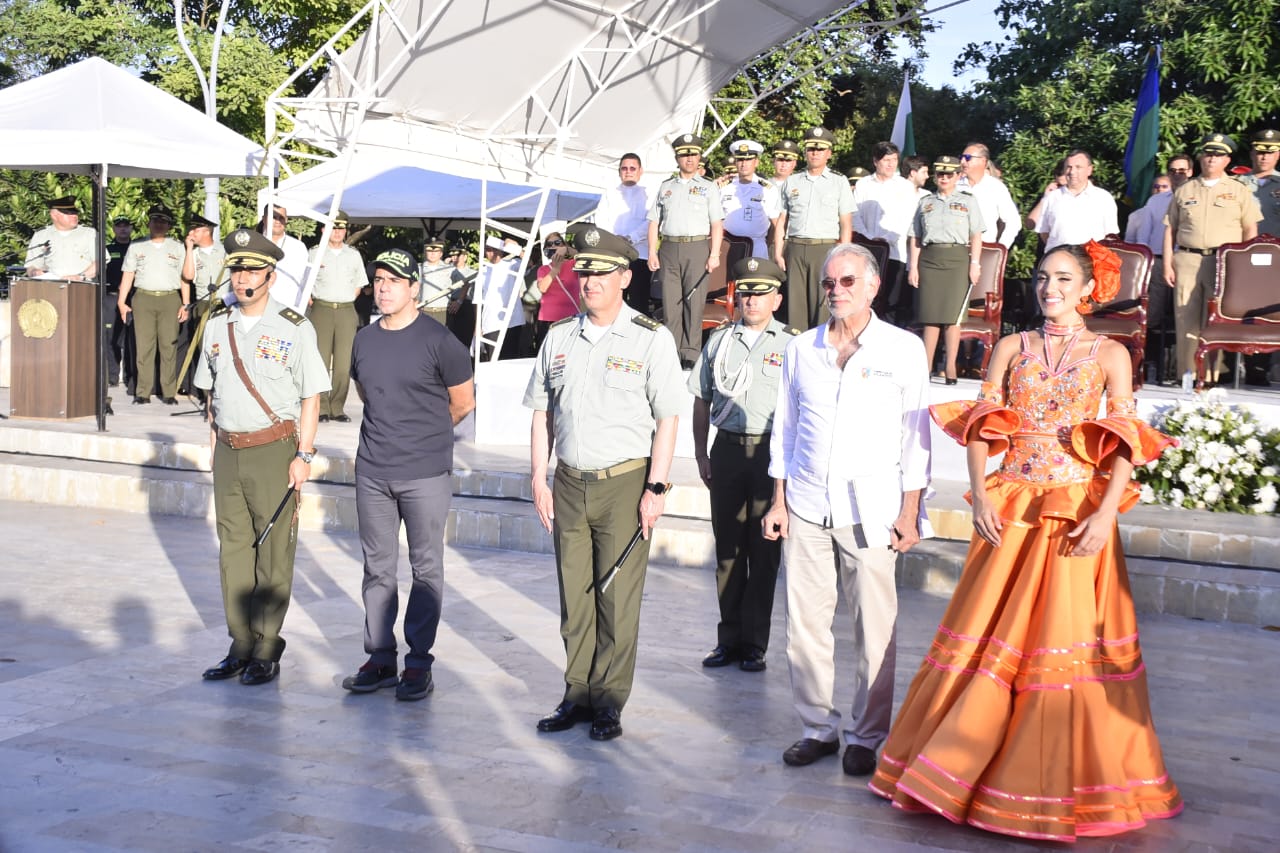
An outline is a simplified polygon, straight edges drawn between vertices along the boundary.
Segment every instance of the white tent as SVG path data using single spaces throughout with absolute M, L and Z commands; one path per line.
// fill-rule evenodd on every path
M 264 153 L 262 147 L 172 96 L 100 58 L 89 58 L 76 64 L 0 90 L 0 167 L 87 174 L 96 166 L 105 166 L 110 177 L 176 178 L 257 175 Z

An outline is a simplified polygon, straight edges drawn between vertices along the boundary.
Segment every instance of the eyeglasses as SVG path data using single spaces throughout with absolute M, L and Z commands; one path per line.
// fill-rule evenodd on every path
M 544 248 L 556 248 L 565 246 L 566 244 L 564 240 L 557 239 L 555 240 L 549 240 L 544 243 Z
M 622 172 L 638 171 L 640 167 L 636 166 L 622 165 L 624 166 L 619 166 L 619 171 Z
M 845 289 L 852 289 L 859 280 L 866 278 L 866 276 L 858 276 L 849 275 L 843 276 L 838 279 L 830 278 L 822 278 L 819 285 L 825 290 L 834 290 L 838 286 Z
M 985 155 L 975 154 L 962 154 L 960 158 L 963 161 L 967 162 L 977 158 L 983 159 L 987 159 Z
M 1191 173 L 1192 169 L 1189 167 L 1172 167 L 1168 170 L 1172 173 Z

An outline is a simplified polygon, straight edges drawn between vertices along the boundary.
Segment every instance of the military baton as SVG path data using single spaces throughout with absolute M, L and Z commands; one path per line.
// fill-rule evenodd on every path
M 642 536 L 642 525 L 638 524 L 635 532 L 617 560 L 598 582 L 600 592 L 604 593 Z M 593 588 L 597 587 L 597 581 L 592 581 L 585 590 L 585 594 L 590 594 Z
M 275 512 L 266 526 L 253 543 L 253 547 L 256 549 L 263 543 L 284 509 L 290 497 L 295 492 L 295 487 L 290 485 Z

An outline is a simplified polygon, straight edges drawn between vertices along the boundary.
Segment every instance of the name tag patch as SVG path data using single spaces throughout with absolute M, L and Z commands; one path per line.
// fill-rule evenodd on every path
M 644 363 L 639 361 L 613 356 L 609 356 L 606 361 L 605 369 L 609 371 L 617 371 L 632 375 L 640 375 L 643 371 Z
M 892 379 L 893 375 L 892 371 L 880 370 L 874 370 L 869 367 L 863 367 L 861 371 L 861 375 L 863 379 L 879 378 Z
M 215 358 L 219 356 L 220 352 L 220 343 L 215 342 L 211 344 L 210 351 L 210 357 Z
M 567 362 L 567 355 L 562 353 L 554 356 L 550 367 L 549 380 L 554 381 L 558 380 L 563 376 Z
M 259 338 L 255 350 L 255 354 L 257 358 L 282 364 L 286 364 L 294 341 L 264 335 Z

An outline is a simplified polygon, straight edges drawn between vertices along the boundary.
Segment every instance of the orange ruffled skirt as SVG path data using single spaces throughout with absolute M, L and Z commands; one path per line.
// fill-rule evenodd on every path
M 911 811 L 933 810 L 953 821 L 1004 834 L 1059 841 L 1121 833 L 1179 813 L 1183 802 L 1165 769 L 1150 710 L 1137 624 L 1117 528 L 1099 555 L 1070 557 L 1066 533 L 1092 511 L 1107 484 L 1105 479 L 1046 488 L 991 475 L 987 492 L 1006 521 L 998 549 L 975 536 L 951 604 L 897 717 L 870 786 L 874 792 Z

